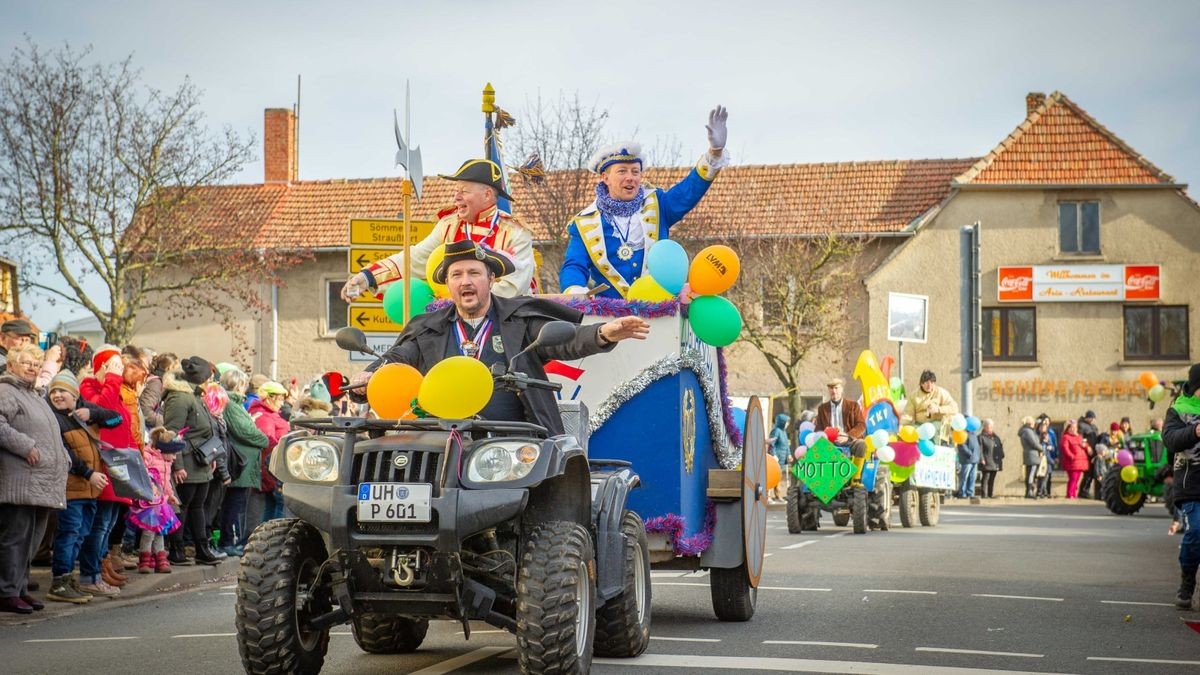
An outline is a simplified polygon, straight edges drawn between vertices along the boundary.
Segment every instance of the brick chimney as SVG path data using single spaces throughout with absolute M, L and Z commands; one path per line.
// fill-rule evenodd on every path
M 265 109 L 264 116 L 264 183 L 293 182 L 298 179 L 298 157 L 296 133 L 297 118 L 291 109 L 281 108 Z
M 1046 96 L 1044 93 L 1038 92 L 1029 92 L 1026 97 L 1027 116 L 1030 114 L 1044 103 Z

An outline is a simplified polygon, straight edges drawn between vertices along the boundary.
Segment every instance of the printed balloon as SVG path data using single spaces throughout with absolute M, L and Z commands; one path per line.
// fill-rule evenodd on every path
M 726 291 L 735 283 L 740 273 L 740 261 L 736 253 L 729 246 L 715 245 L 701 250 L 691 262 L 688 281 L 693 292 L 699 295 L 717 295 Z

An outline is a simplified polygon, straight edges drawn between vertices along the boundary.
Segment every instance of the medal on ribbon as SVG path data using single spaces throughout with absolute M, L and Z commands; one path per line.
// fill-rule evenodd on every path
M 456 336 L 459 343 L 460 354 L 471 358 L 480 359 L 481 345 L 485 344 L 492 327 L 492 322 L 490 318 L 482 323 L 476 335 L 473 339 L 468 336 L 465 324 L 462 320 L 456 321 L 455 326 Z

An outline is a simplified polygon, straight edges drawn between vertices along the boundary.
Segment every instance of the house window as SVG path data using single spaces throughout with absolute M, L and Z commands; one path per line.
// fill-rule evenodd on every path
M 1036 322 L 1035 309 L 1031 307 L 993 307 L 982 309 L 982 358 L 987 361 L 1036 361 Z
M 1124 330 L 1125 358 L 1130 360 L 1149 359 L 1176 360 L 1189 360 L 1188 306 L 1125 306 L 1124 311 Z
M 326 309 L 326 332 L 330 334 L 347 325 L 348 304 L 341 297 L 341 290 L 344 285 L 344 280 L 327 280 L 322 281 L 325 285 Z
M 1093 201 L 1059 202 L 1059 221 L 1060 249 L 1061 253 L 1084 254 L 1100 254 L 1099 202 Z

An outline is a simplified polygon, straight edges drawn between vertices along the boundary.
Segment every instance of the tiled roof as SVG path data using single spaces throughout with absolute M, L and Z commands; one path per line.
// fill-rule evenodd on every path
M 698 207 L 678 226 L 679 236 L 704 237 L 739 229 L 753 234 L 810 234 L 834 231 L 849 233 L 899 232 L 944 198 L 950 189 L 950 181 L 977 161 L 972 159 L 886 161 L 732 167 L 725 169 Z M 238 233 L 237 242 L 258 248 L 310 248 L 346 246 L 349 218 L 395 218 L 402 208 L 402 182 L 398 179 L 301 181 L 285 184 L 210 186 L 195 191 L 188 216 L 194 226 L 215 232 Z M 453 182 L 434 177 L 425 180 L 422 199 L 413 205 L 414 219 L 434 219 L 436 212 L 452 203 Z M 541 223 L 521 213 L 522 194 L 530 189 L 519 176 L 513 176 L 512 187 L 516 215 L 532 228 L 537 238 L 544 241 L 551 230 L 560 231 L 566 223 Z M 648 169 L 646 182 L 666 188 L 683 179 L 689 168 Z M 572 180 L 568 172 L 550 172 L 547 177 L 552 190 L 556 182 Z M 589 194 L 574 208 L 584 208 Z
M 1010 135 L 985 157 L 955 180 L 959 183 L 982 184 L 1060 184 L 1083 185 L 1116 184 L 1174 184 L 1173 178 L 1155 166 L 1060 92 L 1055 92 L 1045 98 Z

